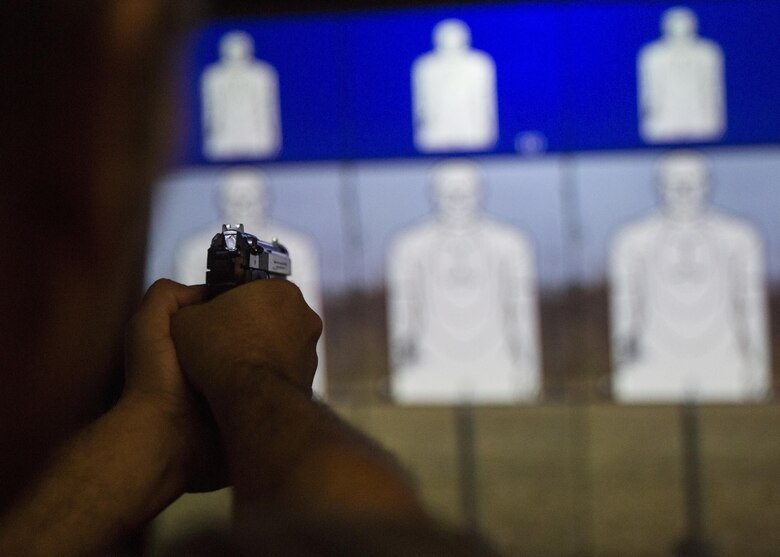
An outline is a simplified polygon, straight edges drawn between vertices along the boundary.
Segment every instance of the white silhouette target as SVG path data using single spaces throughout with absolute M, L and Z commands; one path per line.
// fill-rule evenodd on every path
M 770 386 L 763 252 L 760 238 L 748 224 L 713 210 L 707 204 L 708 174 L 705 159 L 697 153 L 679 152 L 665 156 L 660 165 L 661 210 L 625 227 L 615 237 L 610 258 L 612 347 L 614 360 L 613 393 L 619 401 L 684 401 L 688 400 L 733 401 L 759 400 L 768 394 Z
M 498 135 L 495 65 L 489 54 L 470 48 L 471 36 L 469 27 L 461 20 L 449 19 L 437 24 L 433 32 L 434 50 L 417 58 L 412 67 L 412 82 L 414 141 L 417 149 L 423 152 L 470 151 L 488 150 L 495 145 Z
M 698 23 L 695 13 L 685 7 L 675 7 L 666 11 L 662 18 L 663 37 L 643 47 L 638 56 L 638 79 L 640 134 L 647 143 L 708 141 L 717 140 L 725 133 L 727 122 L 724 76 L 724 62 L 721 48 L 715 42 L 699 37 L 697 30 Z
M 540 386 L 540 365 L 536 281 L 532 244 L 522 232 L 482 215 L 480 207 L 481 170 L 471 162 L 451 161 L 437 165 L 432 175 L 435 215 L 429 220 L 401 233 L 392 243 L 387 261 L 389 328 L 391 359 L 391 391 L 395 400 L 402 403 L 511 402 L 536 399 Z
M 210 160 L 225 160 L 247 158 L 269 158 L 279 153 L 282 141 L 277 72 L 271 65 L 254 57 L 254 44 L 250 35 L 241 31 L 231 31 L 220 40 L 220 60 L 206 68 L 201 79 L 203 134 L 203 153 Z

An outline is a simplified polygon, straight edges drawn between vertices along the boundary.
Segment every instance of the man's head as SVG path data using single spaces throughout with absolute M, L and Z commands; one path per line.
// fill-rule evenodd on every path
M 254 55 L 254 43 L 252 38 L 248 33 L 241 31 L 231 31 L 222 37 L 219 44 L 219 50 L 221 59 L 227 61 L 242 61 L 252 59 Z
M 664 36 L 670 38 L 678 39 L 695 37 L 697 33 L 698 22 L 695 13 L 691 10 L 685 7 L 674 7 L 665 11 L 662 17 L 661 27 Z
M 451 160 L 440 163 L 433 168 L 431 180 L 432 195 L 437 217 L 446 223 L 463 225 L 473 221 L 479 215 L 482 196 L 483 173 L 476 163 L 466 160 Z
M 222 218 L 231 224 L 252 223 L 256 226 L 262 222 L 265 218 L 269 204 L 269 196 L 266 175 L 259 169 L 247 166 L 248 167 L 236 167 L 226 171 L 220 176 L 218 183 L 220 209 Z
M 434 27 L 433 34 L 433 43 L 436 50 L 443 51 L 454 51 L 467 49 L 470 45 L 471 39 L 470 29 L 464 22 L 456 19 L 448 19 L 440 22 Z
M 710 178 L 706 158 L 701 154 L 694 151 L 676 151 L 663 156 L 659 164 L 659 189 L 665 214 L 675 218 L 690 218 L 700 214 L 706 210 L 708 203 L 709 184 Z

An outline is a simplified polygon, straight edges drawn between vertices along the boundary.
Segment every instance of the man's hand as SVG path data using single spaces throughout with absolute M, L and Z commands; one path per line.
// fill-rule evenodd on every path
M 243 285 L 220 295 L 208 303 L 186 307 L 174 315 L 171 330 L 179 360 L 189 379 L 211 404 L 230 403 L 234 398 L 259 387 L 265 374 L 273 374 L 309 394 L 317 365 L 316 345 L 322 330 L 322 323 L 319 317 L 306 303 L 298 287 L 286 280 L 260 280 Z
M 180 456 L 179 463 L 189 492 L 216 489 L 225 482 L 217 429 L 205 404 L 187 383 L 181 371 L 170 331 L 172 318 L 181 308 L 204 301 L 205 286 L 185 286 L 163 278 L 154 283 L 147 292 L 139 309 L 129 324 L 126 339 L 126 386 L 120 403 L 137 408 L 143 407 L 155 414 L 167 424 L 173 453 Z

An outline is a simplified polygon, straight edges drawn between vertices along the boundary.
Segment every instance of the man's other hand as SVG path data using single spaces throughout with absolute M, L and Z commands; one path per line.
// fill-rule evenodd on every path
M 309 394 L 317 365 L 316 344 L 322 331 L 322 321 L 306 303 L 298 287 L 286 280 L 258 280 L 233 289 L 204 304 L 189 306 L 176 313 L 172 320 L 172 334 L 181 366 L 191 381 L 211 404 L 228 404 L 238 396 L 254 395 L 267 374 L 273 374 Z
M 147 292 L 139 309 L 130 322 L 126 337 L 126 384 L 121 403 L 142 408 L 155 414 L 166 423 L 174 453 L 180 456 L 180 464 L 186 488 L 190 491 L 215 489 L 223 485 L 225 476 L 217 430 L 206 404 L 190 387 L 181 371 L 171 333 L 171 319 L 181 308 L 204 301 L 205 286 L 186 286 L 162 278 L 154 283 Z

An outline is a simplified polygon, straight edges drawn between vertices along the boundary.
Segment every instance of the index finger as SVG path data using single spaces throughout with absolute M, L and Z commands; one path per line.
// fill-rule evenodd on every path
M 206 297 L 206 285 L 188 286 L 166 279 L 160 279 L 149 288 L 144 297 L 141 306 L 133 319 L 131 328 L 136 335 L 140 331 L 154 334 L 160 332 L 169 333 L 171 316 L 184 307 L 205 301 Z
M 189 286 L 167 279 L 159 279 L 152 284 L 143 297 L 142 306 L 150 306 L 164 313 L 169 316 L 183 307 L 204 301 L 206 298 L 206 285 L 201 285 Z

